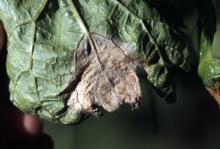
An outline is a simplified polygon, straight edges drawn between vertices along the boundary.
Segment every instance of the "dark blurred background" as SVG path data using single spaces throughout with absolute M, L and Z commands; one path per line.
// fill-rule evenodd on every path
M 111 113 L 105 113 L 103 118 L 89 118 L 79 125 L 73 126 L 67 126 L 45 122 L 45 132 L 49 133 L 54 139 L 56 149 L 66 148 L 67 149 L 139 149 L 210 149 L 220 149 L 220 115 L 219 108 L 215 101 L 209 95 L 202 84 L 200 79 L 196 76 L 195 71 L 187 73 L 178 74 L 177 97 L 176 102 L 172 104 L 167 104 L 164 99 L 157 96 L 147 82 L 142 81 L 143 89 L 143 97 L 141 101 L 140 109 L 132 111 L 129 106 L 125 106 L 117 112 Z M 196 32 L 196 14 L 194 11 L 198 1 L 188 0 L 158 0 L 163 6 L 169 6 L 162 10 L 171 22 L 173 21 L 179 25 L 179 28 L 188 34 L 193 44 L 194 49 L 198 48 L 195 38 Z M 218 30 L 219 26 L 220 10 L 220 0 L 214 0 L 214 6 L 216 7 L 217 17 L 217 30 L 214 41 L 213 50 L 219 51 L 220 47 L 220 30 Z

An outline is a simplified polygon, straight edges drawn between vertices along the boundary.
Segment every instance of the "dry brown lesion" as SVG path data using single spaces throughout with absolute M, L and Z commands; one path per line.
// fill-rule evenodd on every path
M 80 80 L 72 92 L 69 99 L 67 104 L 69 108 L 74 110 L 81 111 L 86 114 L 90 114 L 94 113 L 98 111 L 100 107 L 110 112 L 117 110 L 121 104 L 126 103 L 132 105 L 133 107 L 137 107 L 141 93 L 138 77 L 136 73 L 136 66 L 133 61 L 128 58 L 124 52 L 120 47 L 120 45 L 116 45 L 112 40 L 96 34 L 92 34 L 91 37 L 93 45 L 88 48 L 91 48 L 91 52 L 86 56 L 85 55 L 78 59 L 77 63 L 80 63 L 86 66 L 83 72 L 80 76 Z M 86 40 L 83 42 L 87 42 Z
M 213 87 L 207 87 L 208 92 L 210 93 L 212 97 L 216 100 L 219 105 L 220 105 L 220 82 L 216 82 Z

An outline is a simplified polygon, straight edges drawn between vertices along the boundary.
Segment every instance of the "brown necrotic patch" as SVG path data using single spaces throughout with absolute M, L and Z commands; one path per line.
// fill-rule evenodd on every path
M 72 85 L 72 91 L 70 95 L 69 99 L 67 103 L 68 107 L 73 110 L 80 111 L 87 114 L 92 114 L 100 110 L 96 107 L 102 107 L 106 110 L 110 112 L 117 110 L 121 104 L 126 103 L 132 105 L 133 107 L 137 107 L 141 94 L 139 82 L 138 77 L 136 73 L 136 67 L 132 60 L 129 59 L 124 52 L 123 46 L 121 47 L 112 42 L 112 40 L 96 34 L 92 34 L 88 37 L 85 37 L 84 42 L 82 47 L 76 55 L 76 67 L 74 71 L 74 80 L 78 80 L 74 87 Z
M 216 81 L 212 87 L 207 87 L 208 92 L 210 93 L 213 98 L 217 101 L 218 105 L 220 105 L 220 82 L 218 81 Z

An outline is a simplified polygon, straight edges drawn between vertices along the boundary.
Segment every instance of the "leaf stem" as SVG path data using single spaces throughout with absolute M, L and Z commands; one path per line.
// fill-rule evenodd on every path
M 103 67 L 102 65 L 99 57 L 98 54 L 94 41 L 93 41 L 90 33 L 86 24 L 79 13 L 73 2 L 75 0 L 71 1 L 73 0 L 67 0 L 67 2 L 73 12 L 73 14 L 75 18 L 79 24 L 79 25 L 83 31 L 86 35 L 88 39 L 91 46 L 91 47 L 95 53 L 96 57 L 101 68 L 103 71 Z

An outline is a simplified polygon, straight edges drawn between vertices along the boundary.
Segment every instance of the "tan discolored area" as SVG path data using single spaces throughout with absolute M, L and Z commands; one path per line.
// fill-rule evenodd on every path
M 211 95 L 217 102 L 220 106 L 220 82 L 216 82 L 214 86 L 211 88 L 211 87 L 206 89 L 208 90 L 208 91 Z
M 82 73 L 80 75 L 76 74 L 73 75 L 81 78 L 71 94 L 67 104 L 70 109 L 77 111 L 82 111 L 83 113 L 90 114 L 97 112 L 99 109 L 99 107 L 103 107 L 107 111 L 111 112 L 118 109 L 122 103 L 126 103 L 132 105 L 132 107 L 137 107 L 139 102 L 139 98 L 141 94 L 138 76 L 137 77 L 136 71 L 136 67 L 132 60 L 127 57 L 123 50 L 120 46 L 113 43 L 111 39 L 108 39 L 99 35 L 94 34 L 89 37 L 85 37 L 84 42 L 85 42 L 83 48 L 87 48 L 79 50 L 77 51 L 81 51 L 85 50 L 84 54 L 76 54 L 78 58 L 77 61 L 78 68 L 84 68 Z M 74 72 L 79 73 L 76 67 Z

